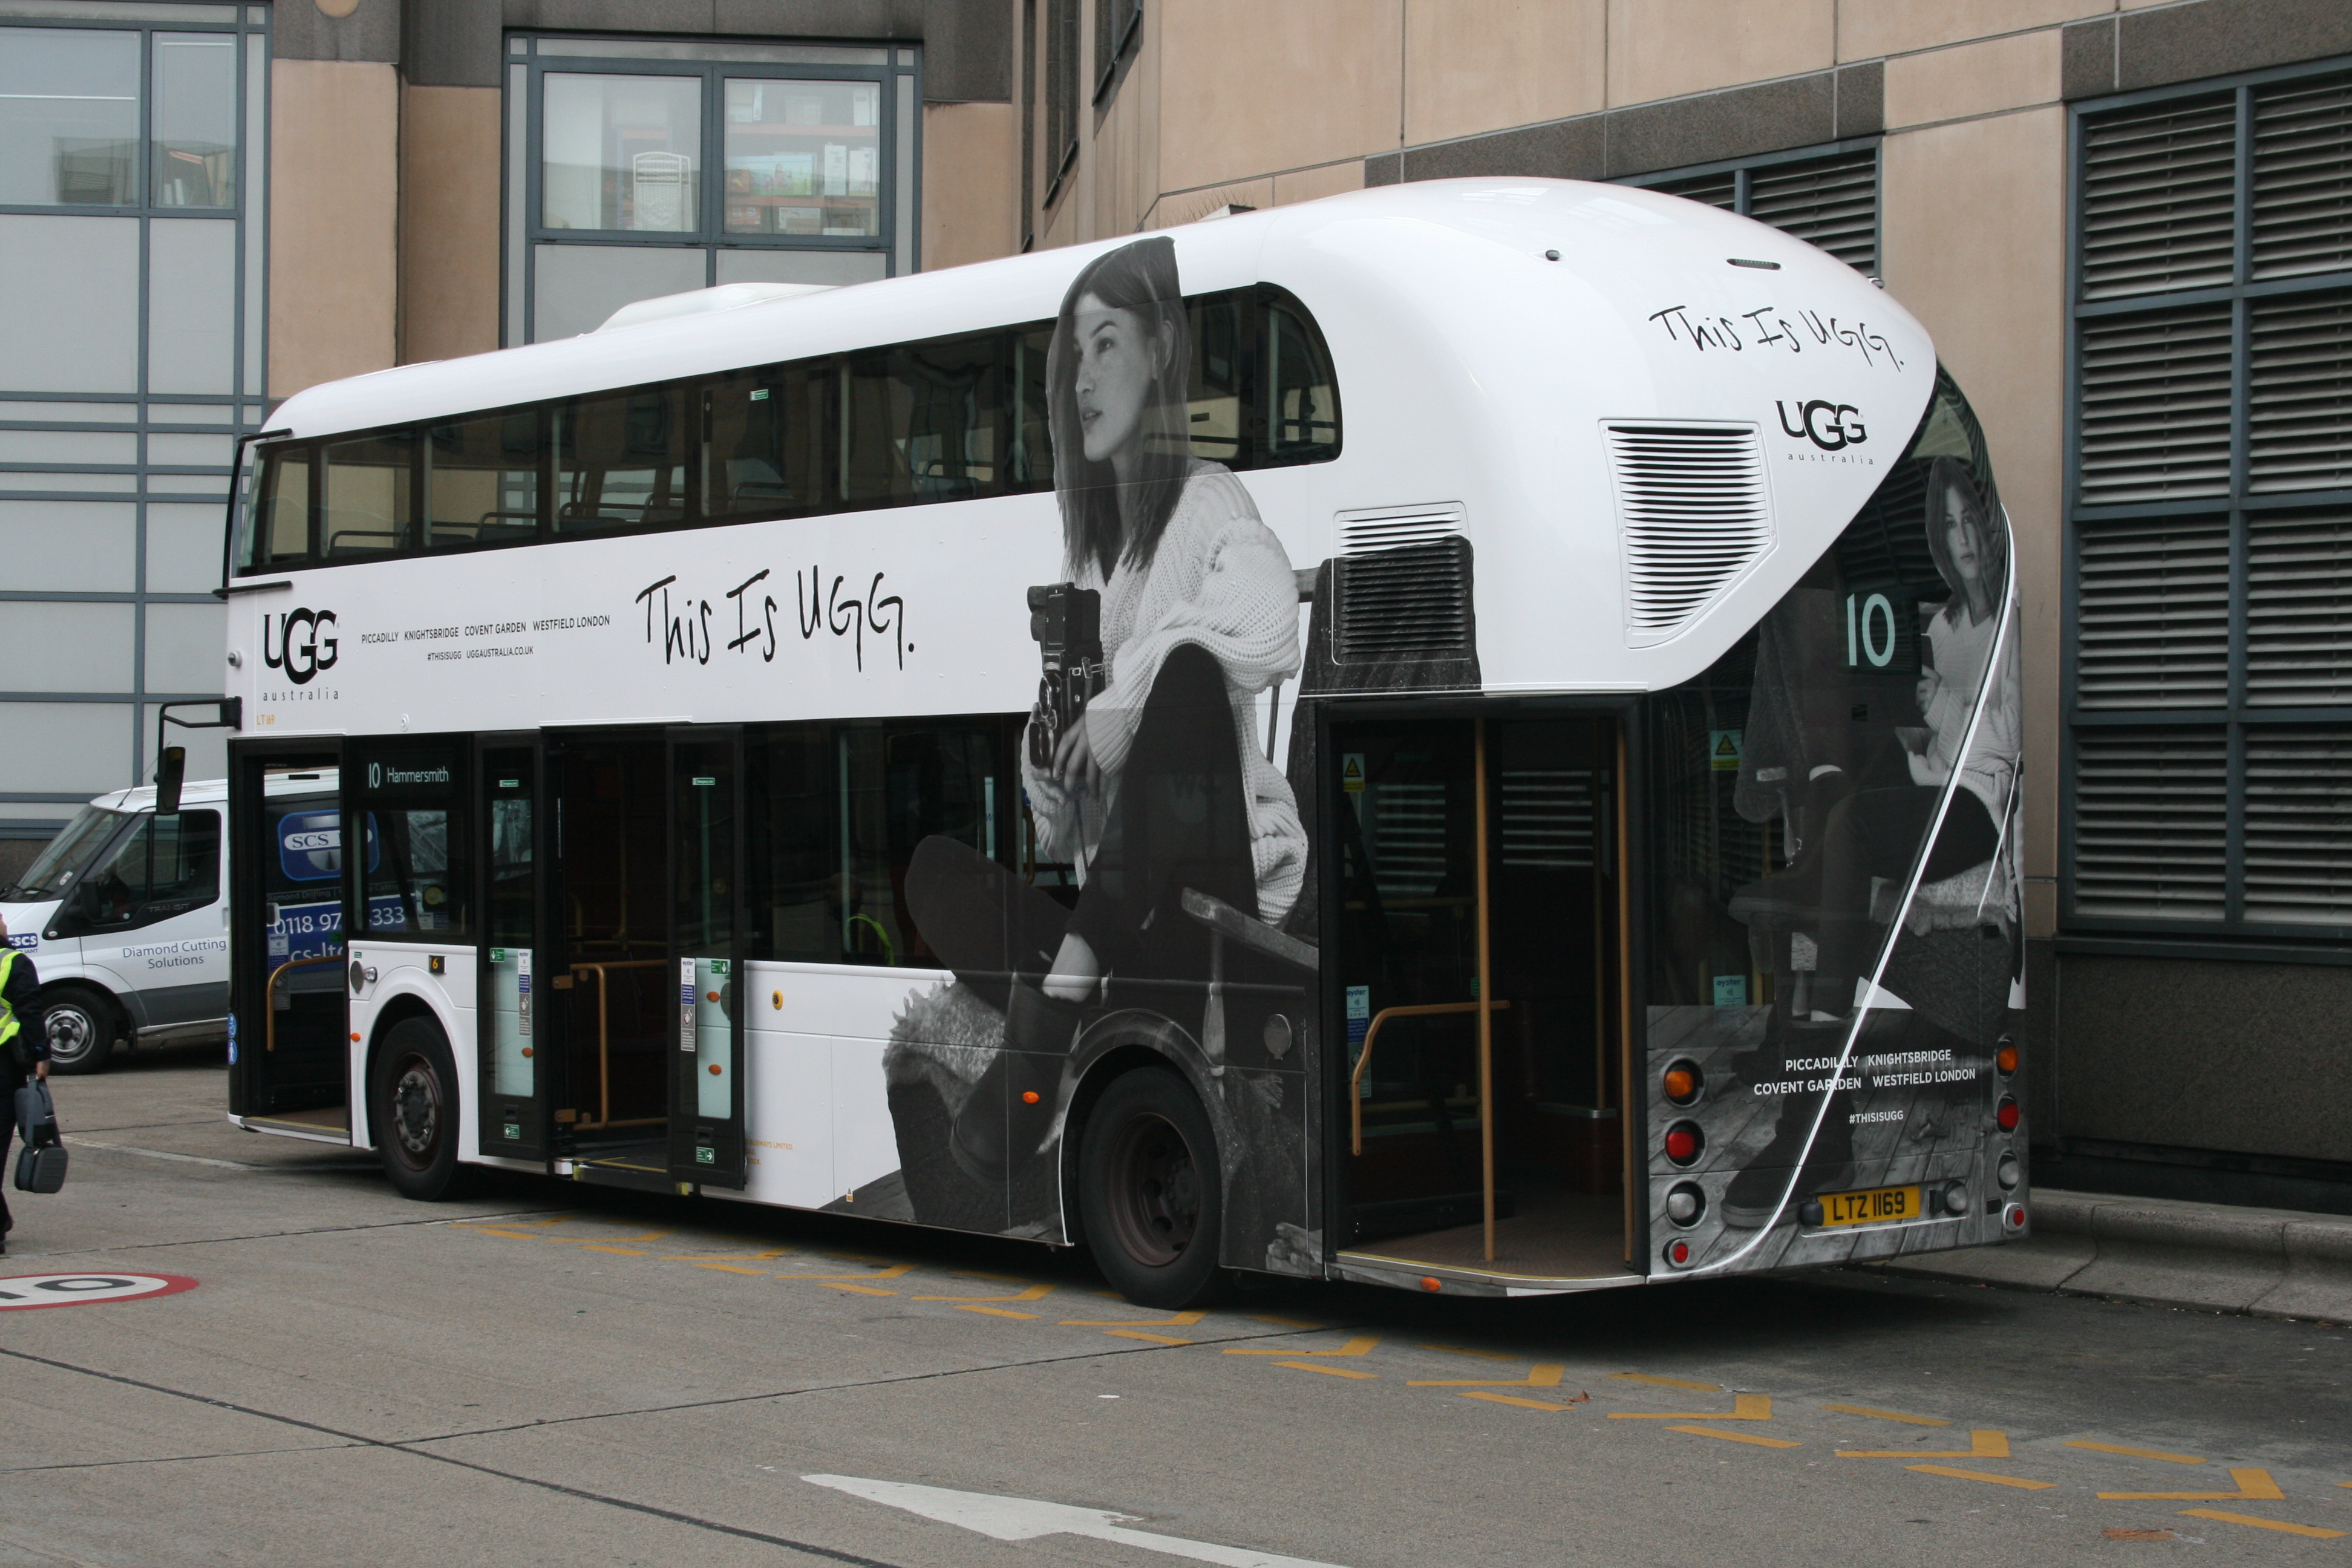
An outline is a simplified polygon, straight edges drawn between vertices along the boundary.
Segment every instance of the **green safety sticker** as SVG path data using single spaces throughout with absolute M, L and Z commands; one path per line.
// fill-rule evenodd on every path
M 503 1137 L 507 1142 L 520 1142 L 522 1135 L 521 1125 L 518 1122 L 509 1121 L 503 1124 Z
M 715 1150 L 709 1147 L 698 1147 L 696 1152 L 698 1163 L 711 1164 L 715 1163 Z
M 710 960 L 709 964 L 710 973 L 715 975 L 726 975 L 731 973 L 731 960 Z

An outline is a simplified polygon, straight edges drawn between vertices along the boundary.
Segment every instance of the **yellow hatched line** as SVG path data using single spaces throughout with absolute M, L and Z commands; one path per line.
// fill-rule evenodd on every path
M 2206 1509 L 2180 1510 L 2181 1515 L 2264 1529 L 2315 1539 L 2337 1539 L 2347 1535 L 2345 1531 Z
M 1612 1379 L 1635 1382 L 1658 1386 L 1701 1392 L 1723 1392 L 1721 1385 L 1660 1375 L 1627 1372 L 1605 1375 Z
M 2200 1501 L 2223 1500 L 2284 1500 L 2284 1495 L 2266 1469 L 2255 1468 L 2233 1468 L 2229 1472 L 2239 1489 L 2232 1491 L 2102 1491 L 2095 1495 L 2103 1500 L 2179 1500 Z
M 1411 1380 L 1407 1386 L 1423 1387 L 1507 1387 L 1556 1388 L 1560 1385 L 1564 1373 L 1564 1364 L 1541 1363 L 1535 1365 L 1525 1379 Z
M 1906 1467 L 1911 1470 L 1950 1478 L 2006 1486 L 2024 1489 L 2049 1489 L 2054 1488 L 2057 1483 L 1936 1465 L 1922 1464 Z
M 1360 1370 L 1319 1364 L 1308 1362 L 1291 1360 L 1272 1363 L 1276 1366 L 1350 1379 L 1362 1380 L 1375 1379 L 1379 1374 Z
M 1942 1451 L 1919 1449 L 1885 1450 L 1837 1450 L 1837 1458 L 2006 1458 L 2011 1457 L 2009 1441 L 2004 1431 L 1994 1429 L 1975 1429 L 1970 1431 L 1971 1446 L 1969 1449 Z
M 1570 1404 L 1542 1401 L 1478 1389 L 1457 1390 L 1459 1396 L 1519 1407 L 1548 1411 L 1566 1411 L 1574 1407 Z
M 1232 1355 L 1278 1357 L 1349 1357 L 1367 1354 L 1381 1342 L 1378 1336 L 1360 1336 L 1349 1339 L 1340 1349 L 1304 1351 L 1286 1348 L 1226 1347 L 1223 1353 Z
M 2204 1464 L 2208 1461 L 2201 1458 L 2139 1447 L 2085 1440 L 2065 1441 L 2062 1447 L 2186 1465 Z
M 1800 1441 L 1765 1436 L 1759 1435 L 1723 1430 L 1698 1426 L 1673 1426 L 1666 1430 L 1779 1449 L 1784 1449 L 1802 1446 Z
M 1948 1426 L 1954 1424 L 1948 1419 L 1921 1416 L 1856 1405 L 1832 1404 L 1821 1407 L 1832 1412 L 1861 1415 L 1900 1423 L 1932 1427 Z
M 1772 1417 L 1772 1399 L 1767 1394 L 1739 1394 L 1734 1395 L 1734 1409 L 1731 1413 L 1713 1412 L 1615 1412 L 1611 1414 L 1610 1419 L 1698 1420 L 1725 1420 L 1769 1421 Z

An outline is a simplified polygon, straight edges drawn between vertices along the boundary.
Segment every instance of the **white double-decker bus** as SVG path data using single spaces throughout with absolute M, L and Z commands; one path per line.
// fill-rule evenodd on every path
M 1786 235 L 1717 210 L 1637 190 L 1528 179 L 1418 184 L 834 291 L 725 289 L 634 307 L 583 337 L 323 384 L 287 401 L 257 448 L 229 567 L 234 1117 L 247 1129 L 374 1149 L 402 1192 L 432 1199 L 477 1165 L 1087 1246 L 1112 1284 L 1142 1302 L 1185 1304 L 1242 1270 L 1474 1293 L 1541 1294 L 1988 1243 L 2023 1235 L 2015 572 L 1983 434 L 1922 327 L 1867 279 Z

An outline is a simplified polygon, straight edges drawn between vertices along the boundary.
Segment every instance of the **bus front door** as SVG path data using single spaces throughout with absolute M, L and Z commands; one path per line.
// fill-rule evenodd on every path
M 1338 1250 L 1384 1264 L 1557 1279 L 1622 1274 L 1626 1243 L 1615 1100 L 1622 1043 L 1616 720 L 1590 714 L 1529 715 L 1518 710 L 1492 716 L 1331 723 L 1325 851 L 1335 858 L 1338 900 L 1325 929 L 1336 937 L 1339 1011 L 1347 1044 L 1339 1108 Z
M 669 1173 L 677 1182 L 741 1189 L 747 1183 L 745 1114 L 745 973 L 738 941 L 744 925 L 738 866 L 743 738 L 733 726 L 701 726 L 669 731 L 667 746 L 670 961 L 677 978 L 668 1144 Z
M 277 1130 L 346 1142 L 350 1136 L 350 1061 L 344 955 L 347 831 L 340 789 L 339 755 L 332 751 L 239 750 L 231 765 L 231 1112 Z M 362 854 L 374 853 L 373 835 L 364 835 Z
M 486 892 L 477 1017 L 479 1146 L 484 1155 L 533 1161 L 547 1159 L 550 1075 L 541 1053 L 541 984 L 543 980 L 540 836 L 546 831 L 538 789 L 541 770 L 534 737 L 484 737 L 478 742 L 475 778 L 478 797 L 478 863 L 485 868 Z

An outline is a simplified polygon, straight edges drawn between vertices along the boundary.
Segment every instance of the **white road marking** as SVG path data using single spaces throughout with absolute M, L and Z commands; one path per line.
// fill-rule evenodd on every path
M 230 1161 L 99 1141 L 79 1135 L 66 1135 L 62 1141 L 69 1147 L 81 1147 L 130 1153 L 149 1158 L 239 1171 L 311 1171 L 367 1168 L 374 1163 L 350 1161 L 300 1164 L 257 1163 Z
M 1103 1540 L 1157 1552 L 1234 1568 L 1337 1568 L 1331 1564 L 1125 1529 L 1117 1522 L 1135 1516 L 1037 1500 L 950 1489 L 913 1484 L 830 1475 L 805 1475 L 802 1479 L 1007 1542 L 1024 1541 L 1054 1534 L 1068 1534 Z

